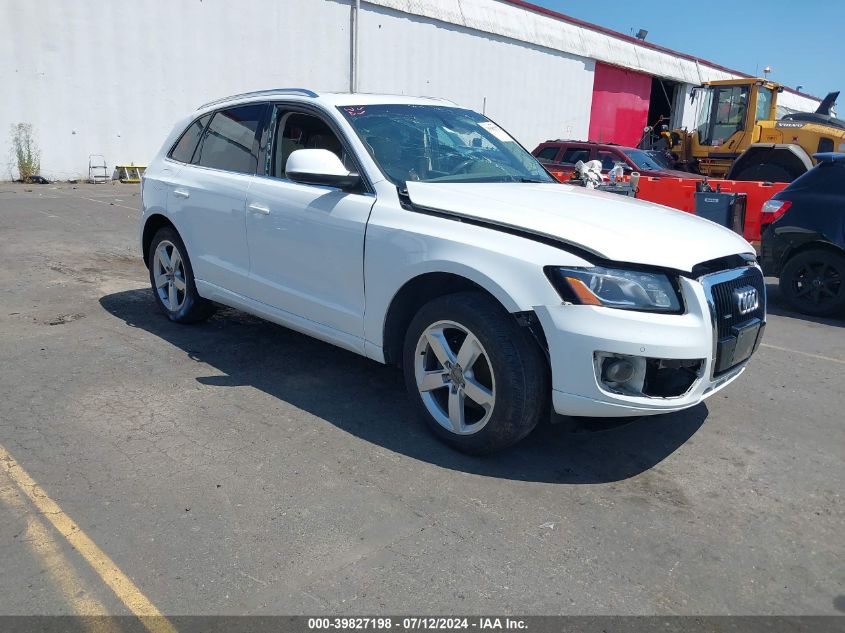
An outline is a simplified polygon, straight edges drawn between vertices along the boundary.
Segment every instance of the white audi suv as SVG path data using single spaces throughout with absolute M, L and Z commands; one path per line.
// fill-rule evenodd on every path
M 752 247 L 736 233 L 701 218 L 656 205 L 558 183 L 500 126 L 480 114 L 440 99 L 358 94 L 319 94 L 305 89 L 277 89 L 238 95 L 206 104 L 178 123 L 147 170 L 142 183 L 141 245 L 157 304 L 171 320 L 184 324 L 208 318 L 215 303 L 234 307 L 381 362 L 401 366 L 414 407 L 434 432 L 451 446 L 470 453 L 493 452 L 524 438 L 552 408 L 560 414 L 578 416 L 637 416 L 677 411 L 697 404 L 738 377 L 761 340 L 765 324 L 765 285 Z

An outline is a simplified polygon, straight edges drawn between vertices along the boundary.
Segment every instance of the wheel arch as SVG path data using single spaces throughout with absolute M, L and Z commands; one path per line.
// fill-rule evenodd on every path
M 149 266 L 149 250 L 154 236 L 160 229 L 167 226 L 173 228 L 178 234 L 178 231 L 172 221 L 162 214 L 154 213 L 146 219 L 142 233 L 142 253 L 145 266 Z
M 753 144 L 746 149 L 734 162 L 726 176 L 727 180 L 734 179 L 746 169 L 759 164 L 772 164 L 783 168 L 793 175 L 793 180 L 813 167 L 812 159 L 801 146 L 796 144 Z
M 815 250 L 824 250 L 845 257 L 845 249 L 829 241 L 825 240 L 819 236 L 815 238 L 796 245 L 785 252 L 780 263 L 779 272 L 781 272 L 789 260 L 805 252 Z
M 402 348 L 406 332 L 413 318 L 422 306 L 437 297 L 464 291 L 478 291 L 483 292 L 495 300 L 509 313 L 519 312 L 519 308 L 501 287 L 479 274 L 438 271 L 430 271 L 419 274 L 405 282 L 394 295 L 388 306 L 382 328 L 382 347 L 385 364 L 400 364 L 402 359 Z

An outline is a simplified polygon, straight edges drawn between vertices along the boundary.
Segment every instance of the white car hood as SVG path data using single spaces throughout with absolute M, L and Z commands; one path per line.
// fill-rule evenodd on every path
M 569 185 L 549 183 L 443 183 L 407 181 L 407 190 L 412 203 L 427 208 L 486 221 L 502 226 L 523 230 L 537 235 L 561 240 L 609 260 L 659 266 L 690 272 L 695 264 L 721 257 L 743 253 L 754 253 L 753 247 L 740 236 L 726 228 L 688 213 L 614 194 L 599 192 Z

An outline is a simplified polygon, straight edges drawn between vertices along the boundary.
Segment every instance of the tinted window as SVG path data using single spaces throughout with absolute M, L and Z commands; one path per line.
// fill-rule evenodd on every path
M 817 151 L 820 153 L 833 152 L 834 148 L 834 143 L 832 139 L 822 137 L 824 138 L 820 138 Z
M 561 162 L 565 164 L 576 164 L 579 160 L 585 162 L 589 161 L 589 149 L 583 148 L 567 148 L 562 157 Z
M 597 154 L 597 158 L 602 164 L 602 170 L 611 170 L 618 162 L 626 169 L 628 166 L 624 159 L 614 153 L 607 151 L 599 151 Z
M 210 118 L 209 114 L 195 121 L 186 129 L 179 140 L 168 155 L 174 160 L 185 163 L 189 163 L 193 156 L 195 150 L 206 124 Z
M 636 149 L 627 149 L 623 151 L 627 156 L 639 169 L 648 170 L 662 170 L 663 166 L 655 160 L 652 155 L 644 151 Z M 629 165 L 623 165 L 627 168 Z
M 194 162 L 203 166 L 240 173 L 254 173 L 257 165 L 257 151 L 256 132 L 265 109 L 264 103 L 225 110 L 215 113 L 207 129 L 197 156 L 194 157 Z
M 302 149 L 325 149 L 332 152 L 342 160 L 348 169 L 353 170 L 352 163 L 346 153 L 340 140 L 328 125 L 317 116 L 296 112 L 279 112 L 276 122 L 276 128 L 270 175 L 281 178 L 285 178 L 285 168 L 287 160 L 292 152 Z
M 540 161 L 554 161 L 558 152 L 558 147 L 553 146 L 549 146 L 542 149 L 536 156 Z

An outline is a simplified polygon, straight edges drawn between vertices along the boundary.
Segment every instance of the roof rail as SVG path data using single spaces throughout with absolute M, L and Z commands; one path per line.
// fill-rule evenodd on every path
M 276 94 L 295 94 L 315 98 L 319 96 L 316 92 L 303 88 L 275 88 L 249 92 L 228 96 L 205 103 L 199 106 L 198 110 L 203 108 L 236 99 L 258 96 Z

